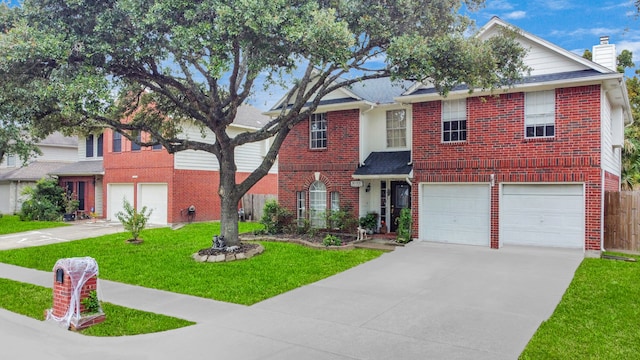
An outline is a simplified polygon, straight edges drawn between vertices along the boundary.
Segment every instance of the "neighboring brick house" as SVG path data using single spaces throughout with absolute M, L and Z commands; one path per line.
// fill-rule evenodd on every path
M 602 250 L 603 191 L 619 189 L 624 125 L 633 121 L 623 75 L 616 72 L 616 48 L 605 39 L 593 49 L 594 63 L 521 30 L 519 40 L 529 51 L 524 61 L 532 68 L 531 74 L 511 88 L 490 93 L 476 91 L 470 94 L 465 86 L 456 87 L 445 99 L 429 84 L 392 83 L 387 79 L 378 79 L 336 91 L 323 99 L 314 116 L 293 129 L 279 155 L 279 202 L 302 218 L 309 218 L 317 226 L 323 226 L 322 214 L 330 209 L 352 208 L 359 217 L 371 211 L 380 214 L 379 224 L 394 232 L 399 210 L 407 206 L 412 209 L 413 237 L 417 240 L 498 247 L 505 245 L 557 246 L 597 251 Z M 477 35 L 484 40 L 510 24 L 494 17 Z M 278 102 L 273 112 L 284 105 Z
M 109 130 L 104 133 L 104 171 L 103 196 L 105 200 L 103 208 L 106 219 L 116 221 L 115 214 L 122 209 L 124 197 L 139 209 L 145 206 L 154 210 L 149 221 L 156 224 L 168 224 L 190 221 L 188 207 L 195 206 L 195 220 L 199 221 L 220 219 L 220 199 L 218 194 L 219 174 L 218 162 L 213 154 L 189 150 L 170 155 L 162 146 L 141 147 L 129 141 L 121 135 Z M 268 142 L 264 141 L 242 146 L 236 150 L 237 181 L 244 179 L 258 166 L 267 150 Z M 234 135 L 261 127 L 268 118 L 251 106 L 243 106 L 238 109 L 237 118 L 227 132 Z M 260 181 L 250 190 L 249 194 L 277 195 L 277 163 L 267 176 Z M 200 129 L 194 125 L 184 125 L 183 132 L 185 138 L 203 140 Z M 214 141 L 214 134 L 207 130 L 204 140 Z M 149 134 L 139 134 L 144 142 Z

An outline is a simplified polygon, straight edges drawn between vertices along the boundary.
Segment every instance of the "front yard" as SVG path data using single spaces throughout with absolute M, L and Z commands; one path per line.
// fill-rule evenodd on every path
M 0 218 L 0 235 L 14 233 L 29 231 L 33 230 L 57 227 L 66 226 L 69 225 L 62 222 L 33 221 L 21 221 L 17 215 L 2 215 Z
M 640 321 L 640 263 L 598 259 L 585 259 L 577 270 L 573 280 L 551 318 L 541 325 L 519 358 L 522 359 L 637 359 L 640 352 L 640 332 L 638 328 Z
M 0 251 L 0 262 L 47 271 L 51 271 L 56 261 L 61 258 L 90 256 L 96 259 L 100 269 L 99 278 L 229 302 L 249 305 L 333 275 L 380 256 L 382 251 L 360 249 L 341 251 L 316 250 L 288 243 L 262 242 L 266 252 L 252 259 L 225 263 L 196 263 L 190 256 L 201 249 L 211 247 L 212 234 L 219 234 L 219 223 L 194 223 L 177 230 L 162 228 L 144 230 L 141 235 L 145 242 L 140 245 L 125 244 L 131 234 L 123 233 L 46 246 Z M 247 232 L 259 228 L 259 224 L 241 223 L 240 232 Z

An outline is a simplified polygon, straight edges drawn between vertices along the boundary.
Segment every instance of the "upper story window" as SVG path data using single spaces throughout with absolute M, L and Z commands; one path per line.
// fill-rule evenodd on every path
M 85 149 L 86 147 L 85 153 L 85 157 L 90 158 L 94 156 L 94 136 L 95 135 L 91 134 L 85 138 Z
M 449 142 L 457 142 L 466 141 L 467 135 L 466 99 L 461 99 L 457 100 L 450 100 L 442 101 L 442 141 L 446 143 Z
M 113 152 L 121 152 L 122 150 L 122 136 L 119 132 L 115 132 L 114 130 L 113 135 L 112 146 Z
M 541 91 L 525 93 L 525 138 L 552 137 L 555 135 L 555 90 L 549 90 L 547 91 Z
M 141 147 L 137 142 L 140 142 L 141 140 L 141 132 L 139 131 L 135 131 L 135 133 L 131 135 L 135 135 L 135 138 L 136 142 L 132 142 L 131 145 L 131 150 L 134 151 L 138 151 L 142 148 Z
M 310 149 L 325 149 L 327 146 L 327 126 L 326 113 L 320 113 L 318 114 L 312 114 L 310 118 Z
M 395 148 L 406 147 L 407 143 L 406 138 L 406 130 L 407 126 L 406 115 L 406 110 L 391 110 L 386 112 L 386 121 L 387 143 L 387 148 Z
M 163 148 L 162 144 L 159 143 L 157 144 L 152 145 L 152 149 L 155 150 L 161 150 Z
M 16 155 L 14 154 L 6 154 L 6 166 L 9 167 L 15 167 L 16 165 Z
M 97 138 L 97 155 L 98 157 L 102 157 L 103 155 L 103 134 L 101 133 Z

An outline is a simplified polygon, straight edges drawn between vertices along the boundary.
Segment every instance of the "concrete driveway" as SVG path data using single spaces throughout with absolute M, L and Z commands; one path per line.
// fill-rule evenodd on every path
M 0 310 L 0 339 L 3 356 L 10 358 L 27 358 L 68 359 L 70 354 L 97 359 L 167 359 L 203 357 L 225 359 L 516 359 L 540 324 L 549 317 L 560 300 L 583 256 L 582 251 L 541 248 L 506 247 L 498 251 L 480 247 L 434 244 L 417 242 L 335 276 L 247 307 L 131 286 L 100 280 L 103 300 L 145 310 L 196 320 L 198 325 L 163 333 L 117 338 L 92 338 L 70 333 L 51 325 Z M 0 264 L 0 276 L 44 285 L 51 281 L 51 274 Z

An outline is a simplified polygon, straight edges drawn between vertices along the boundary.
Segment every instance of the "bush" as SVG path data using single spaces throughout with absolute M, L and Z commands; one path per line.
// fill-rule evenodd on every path
M 369 230 L 373 232 L 377 229 L 378 215 L 375 213 L 370 212 L 372 213 L 369 213 L 365 216 L 360 218 L 359 221 L 359 225 L 364 229 L 365 229 Z
M 408 243 L 411 239 L 411 231 L 412 223 L 411 208 L 403 208 L 400 213 L 400 216 L 396 220 L 398 224 L 397 231 L 397 242 L 402 243 Z
M 290 228 L 293 218 L 292 212 L 278 204 L 277 200 L 270 200 L 265 203 L 263 210 L 263 215 L 260 222 L 264 227 L 266 234 L 282 234 L 285 229 Z
M 324 246 L 341 246 L 342 244 L 341 239 L 338 237 L 337 236 L 328 234 L 324 237 L 323 242 L 322 242 Z
M 64 204 L 65 190 L 59 186 L 56 180 L 51 178 L 44 178 L 36 182 L 36 187 L 27 187 L 22 191 L 22 195 L 25 195 L 29 198 L 23 202 L 21 211 L 19 215 L 20 219 L 24 221 L 38 220 L 41 221 L 58 221 L 64 211 Z
M 131 232 L 134 241 L 138 241 L 139 234 L 145 228 L 149 218 L 152 213 L 152 209 L 147 212 L 147 207 L 144 205 L 140 212 L 135 208 L 125 199 L 123 199 L 123 206 L 125 212 L 121 211 L 115 214 L 118 219 L 123 225 L 124 229 Z
M 327 211 L 327 218 L 328 228 L 333 229 L 337 229 L 343 231 L 352 232 L 356 229 L 358 225 L 358 221 L 352 214 L 349 210 L 341 210 Z

